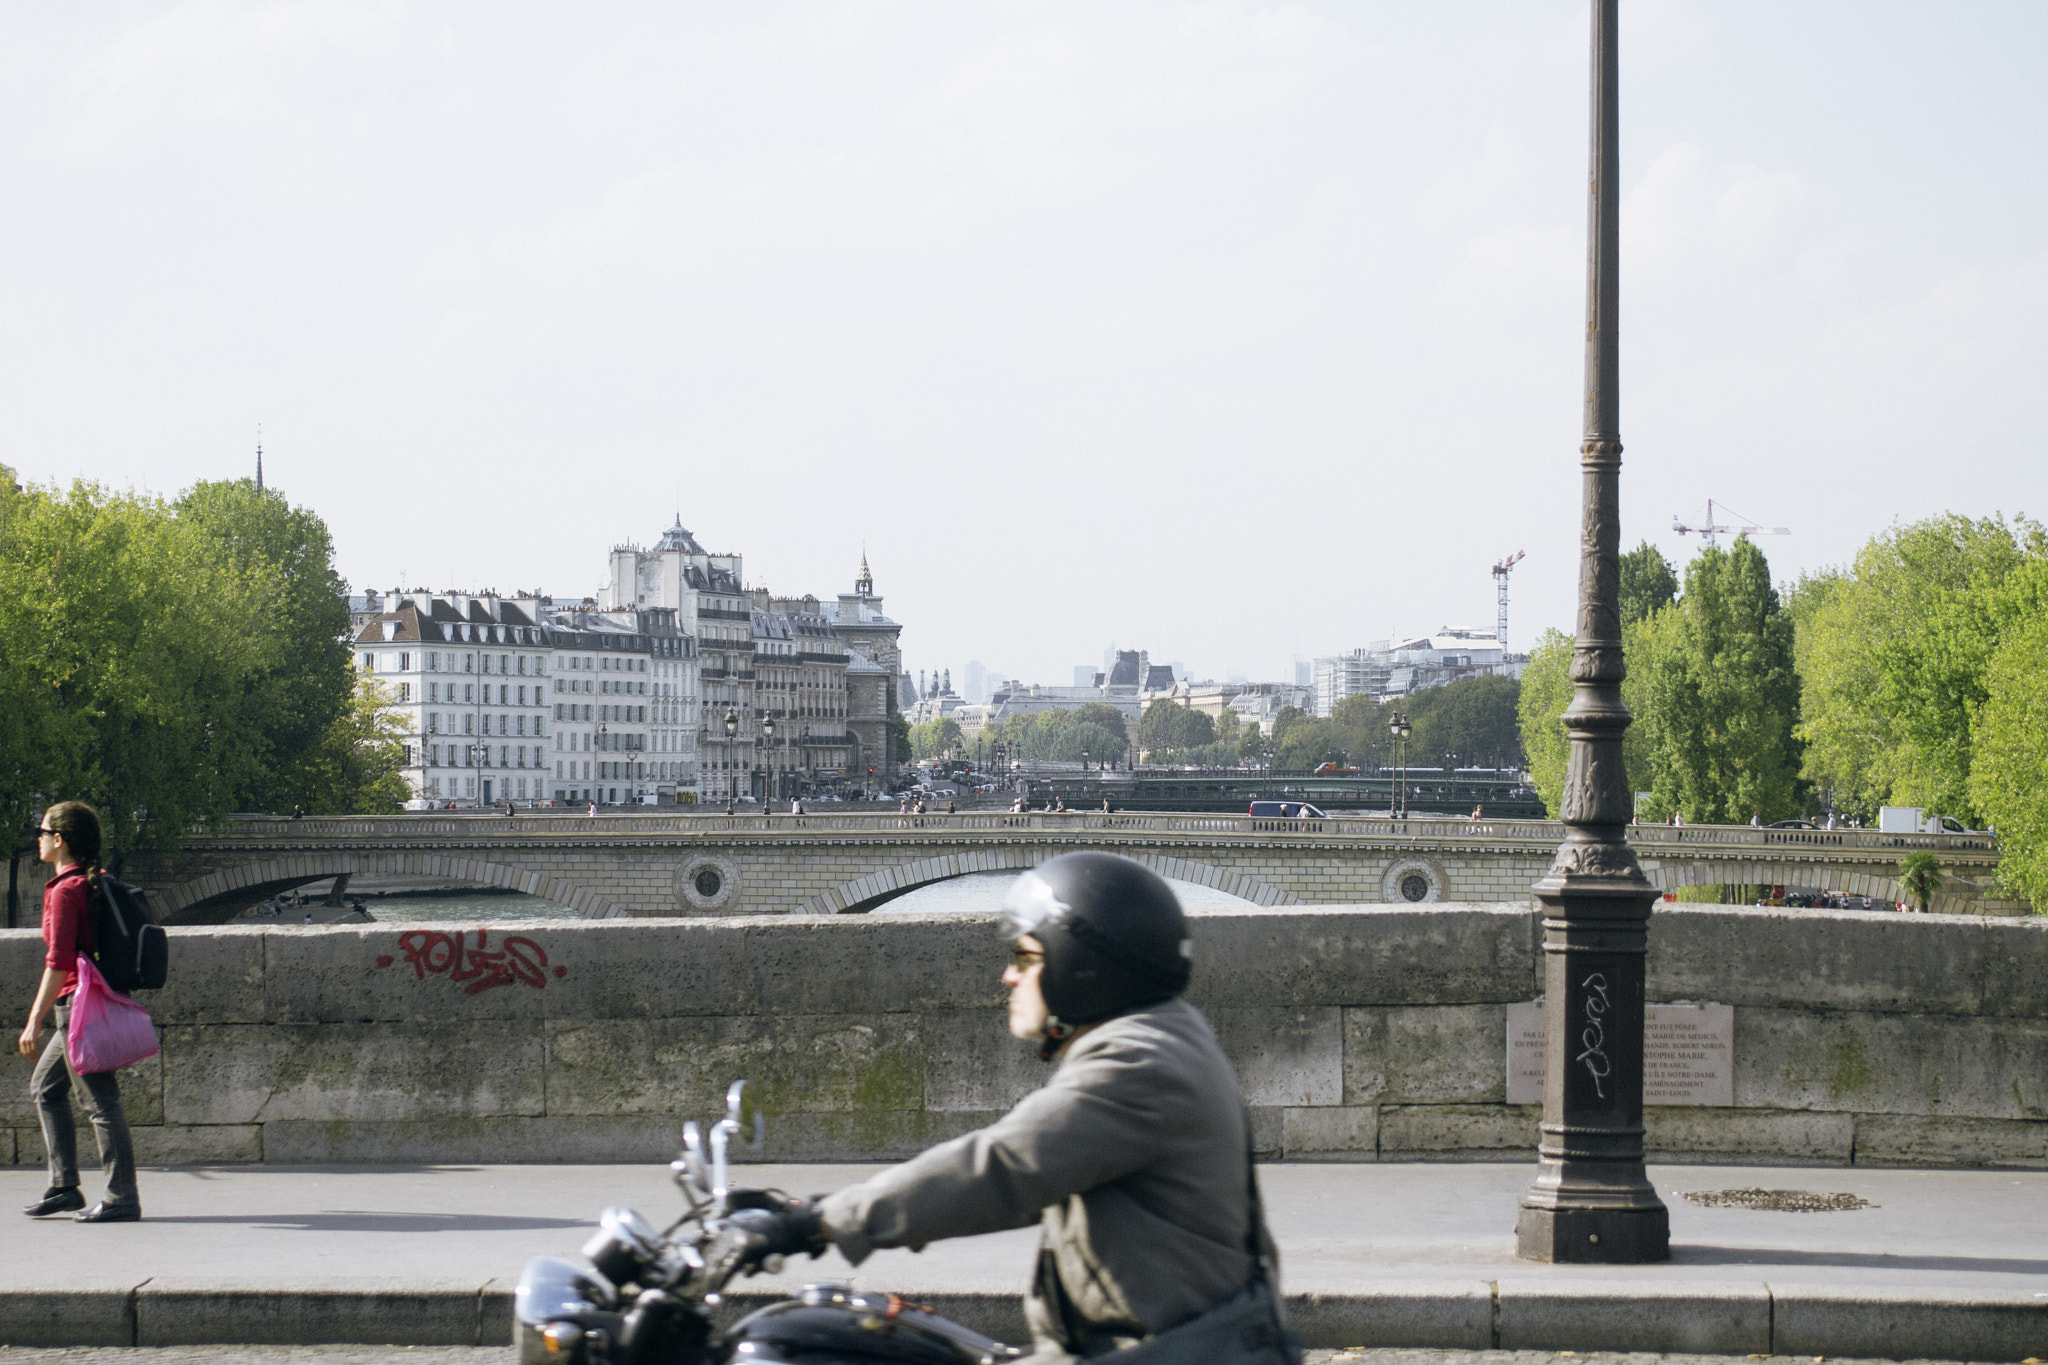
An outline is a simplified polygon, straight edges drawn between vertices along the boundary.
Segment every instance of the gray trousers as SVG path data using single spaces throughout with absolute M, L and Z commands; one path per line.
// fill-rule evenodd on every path
M 38 1110 L 52 1187 L 71 1188 L 80 1183 L 77 1161 L 77 1134 L 69 1096 L 74 1080 L 81 1083 L 103 1166 L 108 1176 L 106 1203 L 126 1206 L 139 1203 L 135 1160 L 130 1133 L 120 1095 L 117 1071 L 80 1075 L 71 1070 L 65 1050 L 69 1005 L 60 1003 L 55 1010 L 55 1031 L 33 1072 L 30 1090 Z

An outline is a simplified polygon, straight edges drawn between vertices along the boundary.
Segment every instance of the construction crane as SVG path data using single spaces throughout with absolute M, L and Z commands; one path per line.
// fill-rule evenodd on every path
M 1509 575 L 1514 566 L 1525 557 L 1525 552 L 1519 550 L 1494 565 L 1491 571 L 1497 582 L 1497 638 L 1504 655 L 1507 647 L 1508 595 Z
M 1732 534 L 1739 540 L 1754 535 L 1790 535 L 1789 527 L 1761 527 L 1722 505 L 1724 510 L 1743 524 L 1723 525 L 1716 522 L 1715 502 L 1709 498 L 1705 522 L 1697 527 L 1680 524 L 1677 515 L 1673 516 L 1673 531 L 1679 534 L 1700 534 L 1709 548 L 1717 548 L 1719 535 Z

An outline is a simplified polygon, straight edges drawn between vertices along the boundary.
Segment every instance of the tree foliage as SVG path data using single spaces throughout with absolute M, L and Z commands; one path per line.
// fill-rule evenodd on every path
M 325 529 L 315 517 L 249 485 L 199 485 L 179 503 L 87 485 L 17 489 L 0 485 L 0 725 L 0 818 L 17 823 L 49 800 L 80 798 L 100 808 L 111 851 L 175 842 L 187 828 L 265 802 L 312 804 L 315 757 L 325 746 L 381 742 L 337 723 L 348 712 L 352 679 L 341 635 L 347 619 Z M 318 801 L 330 809 L 388 809 L 389 785 L 371 774 L 376 755 L 335 751 Z M 351 791 L 337 781 L 364 774 L 366 786 Z
M 982 731 L 984 741 L 1005 743 L 1013 757 L 1029 761 L 1081 762 L 1084 752 L 1090 761 L 1120 762 L 1129 748 L 1123 712 L 1109 703 L 1091 702 L 1077 708 L 1051 709 L 1014 717 Z
M 1794 815 L 1803 808 L 1799 744 L 1792 731 L 1799 718 L 1800 685 L 1794 662 L 1793 627 L 1770 580 L 1766 559 L 1754 542 L 1739 538 L 1731 549 L 1707 548 L 1687 566 L 1683 596 L 1678 603 L 1637 624 L 1629 673 L 1636 678 L 1642 750 L 1649 770 L 1647 816 L 1660 819 L 1675 811 L 1694 823 L 1746 823 L 1755 815 L 1769 821 Z
M 1216 739 L 1215 723 L 1209 715 L 1166 699 L 1152 702 L 1142 714 L 1138 728 L 1138 740 L 1141 751 L 1171 761 L 1167 756 L 1178 752 L 1196 749 L 1213 744 Z
M 1997 834 L 2001 855 L 1999 880 L 2007 890 L 2039 907 L 2048 907 L 2048 666 L 2048 613 L 2037 609 L 2027 614 L 2001 641 L 1987 668 L 1985 700 L 1972 719 L 1973 763 L 1969 782 L 1973 803 Z M 2044 576 L 2038 561 L 2026 571 L 2035 580 Z
M 1619 605 L 1621 621 L 1625 626 L 1648 619 L 1675 601 L 1680 584 L 1675 568 L 1658 549 L 1645 540 L 1636 549 L 1619 557 Z
M 960 752 L 964 736 L 960 724 L 948 717 L 941 717 L 911 727 L 909 734 L 912 754 L 919 761 L 941 758 Z
M 1989 668 L 2004 633 L 2040 607 L 2026 576 L 2008 585 L 2021 568 L 2048 553 L 2041 528 L 2026 521 L 1944 515 L 1892 530 L 1869 541 L 1850 569 L 1806 578 L 1793 593 L 1800 671 L 1806 685 L 1799 733 L 1805 744 L 1804 774 L 1831 797 L 1834 807 L 1869 818 L 1884 804 L 1921 805 L 1975 824 L 1980 814 L 1972 788 L 1973 718 L 1987 702 Z
M 1907 854 L 1901 861 L 1899 883 L 1901 891 L 1907 902 L 1923 912 L 1929 910 L 1943 880 L 1938 858 L 1933 852 L 1923 850 Z

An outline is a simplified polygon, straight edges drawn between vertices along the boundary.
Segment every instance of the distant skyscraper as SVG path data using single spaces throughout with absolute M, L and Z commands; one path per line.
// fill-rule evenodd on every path
M 1314 664 L 1312 660 L 1294 660 L 1294 681 L 1297 686 L 1312 686 L 1314 678 Z
M 1092 685 L 1097 671 L 1092 665 L 1075 665 L 1073 669 L 1073 687 L 1088 687 Z
M 987 674 L 984 666 L 979 660 L 970 660 L 966 665 L 964 672 L 965 700 L 971 704 L 985 702 L 988 698 L 986 683 Z

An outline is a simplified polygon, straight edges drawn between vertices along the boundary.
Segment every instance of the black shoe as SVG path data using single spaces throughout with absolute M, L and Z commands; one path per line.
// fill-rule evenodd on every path
M 140 1204 L 111 1204 L 103 1201 L 76 1215 L 75 1221 L 82 1223 L 121 1222 L 141 1221 Z
M 45 1217 L 53 1214 L 85 1208 L 85 1200 L 78 1187 L 58 1187 L 52 1186 L 39 1201 L 24 1208 L 24 1213 L 31 1217 Z

